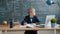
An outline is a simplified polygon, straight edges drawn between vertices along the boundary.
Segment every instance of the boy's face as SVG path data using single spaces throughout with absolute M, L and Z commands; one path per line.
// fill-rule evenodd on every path
M 35 15 L 35 9 L 29 9 L 28 11 L 28 15 L 33 16 Z

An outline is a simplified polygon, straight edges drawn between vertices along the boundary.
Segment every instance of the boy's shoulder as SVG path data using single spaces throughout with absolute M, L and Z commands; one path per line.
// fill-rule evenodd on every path
M 29 15 L 28 15 L 24 17 L 29 17 Z M 36 15 L 32 17 L 38 17 Z
M 28 15 L 24 17 L 29 17 L 29 15 Z

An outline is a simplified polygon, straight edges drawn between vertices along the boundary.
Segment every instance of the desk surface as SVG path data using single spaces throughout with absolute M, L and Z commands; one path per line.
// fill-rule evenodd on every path
M 9 26 L 0 26 L 0 30 L 60 30 L 60 28 L 35 28 L 37 27 L 33 28 L 22 28 L 18 27 L 21 25 L 17 25 L 17 26 L 12 27 L 14 28 L 9 28 Z

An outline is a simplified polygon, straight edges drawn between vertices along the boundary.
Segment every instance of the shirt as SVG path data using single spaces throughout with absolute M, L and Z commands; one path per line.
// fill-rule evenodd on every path
M 25 21 L 26 22 L 29 24 L 33 23 L 40 24 L 40 22 L 38 18 L 37 17 L 37 16 L 30 17 L 29 15 L 27 16 L 25 16 L 25 17 L 21 24 L 24 25 Z

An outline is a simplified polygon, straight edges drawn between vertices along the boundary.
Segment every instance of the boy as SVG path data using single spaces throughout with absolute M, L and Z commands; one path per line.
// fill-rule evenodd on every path
M 35 25 L 40 24 L 40 22 L 36 16 L 35 15 L 35 9 L 31 7 L 31 8 L 28 9 L 28 14 L 24 19 L 22 22 L 22 26 L 23 25 L 31 24 L 35 26 Z M 37 34 L 37 31 L 35 30 L 29 30 L 25 31 L 25 34 Z

